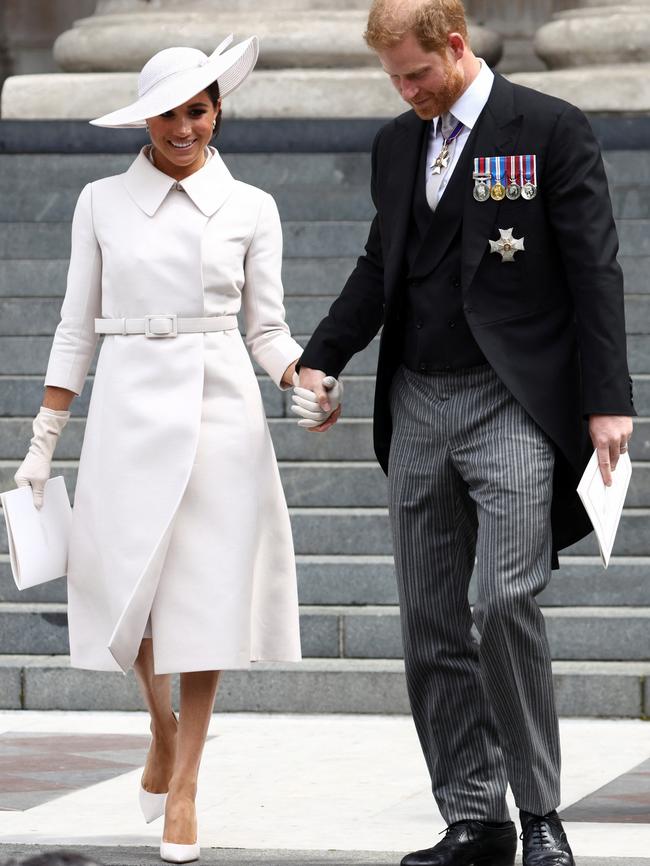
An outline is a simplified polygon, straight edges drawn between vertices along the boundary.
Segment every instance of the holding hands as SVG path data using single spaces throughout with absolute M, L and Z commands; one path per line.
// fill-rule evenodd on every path
M 299 377 L 294 373 L 294 390 L 291 411 L 299 417 L 298 425 L 307 429 L 311 432 L 324 432 L 336 423 L 341 413 L 341 403 L 343 392 L 343 383 L 332 376 L 326 376 L 324 372 L 302 367 Z

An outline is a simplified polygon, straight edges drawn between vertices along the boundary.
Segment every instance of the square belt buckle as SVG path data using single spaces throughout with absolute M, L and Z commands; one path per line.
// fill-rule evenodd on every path
M 144 317 L 144 333 L 146 337 L 155 339 L 176 337 L 178 333 L 177 314 L 161 314 L 159 315 L 148 315 Z

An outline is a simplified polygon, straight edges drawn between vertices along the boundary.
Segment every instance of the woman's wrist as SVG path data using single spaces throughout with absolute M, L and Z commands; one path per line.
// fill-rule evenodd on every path
M 299 359 L 297 359 L 288 366 L 283 375 L 280 383 L 289 387 L 293 386 L 293 377 L 296 367 L 296 365 Z
M 68 411 L 72 402 L 77 395 L 72 391 L 54 386 L 46 387 L 42 403 L 42 407 L 51 411 Z

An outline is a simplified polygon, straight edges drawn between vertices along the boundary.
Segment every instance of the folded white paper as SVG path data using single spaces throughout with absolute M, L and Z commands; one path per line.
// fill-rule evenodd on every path
M 577 490 L 594 528 L 599 545 L 603 566 L 607 568 L 613 547 L 632 473 L 632 466 L 628 452 L 621 455 L 612 476 L 612 485 L 608 488 L 603 481 L 598 462 L 598 454 L 595 450 L 584 473 Z
M 34 506 L 32 488 L 26 485 L 0 494 L 6 521 L 11 568 L 17 588 L 21 590 L 64 576 L 67 572 L 67 561 L 72 512 L 63 476 L 57 476 L 48 480 L 45 487 L 43 507 L 38 511 Z

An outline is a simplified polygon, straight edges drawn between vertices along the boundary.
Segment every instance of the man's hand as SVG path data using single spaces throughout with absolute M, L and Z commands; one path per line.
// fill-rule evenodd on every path
M 597 451 L 600 470 L 605 484 L 610 487 L 612 483 L 612 473 L 615 469 L 620 455 L 628 450 L 628 443 L 631 437 L 633 429 L 632 417 L 609 415 L 591 415 L 589 419 L 589 430 L 593 445 Z
M 334 425 L 340 416 L 342 409 L 341 405 L 337 405 L 332 412 L 329 392 L 326 386 L 332 379 L 322 371 L 305 367 L 301 367 L 299 378 L 299 387 L 314 393 L 319 408 L 328 415 L 325 421 L 318 426 L 308 427 L 309 432 L 324 432 Z M 343 384 L 338 383 L 341 390 Z
M 299 386 L 314 393 L 319 404 L 322 410 L 329 413 L 331 409 L 327 392 L 322 382 L 326 377 L 326 372 L 305 367 L 301 367 L 299 375 Z

